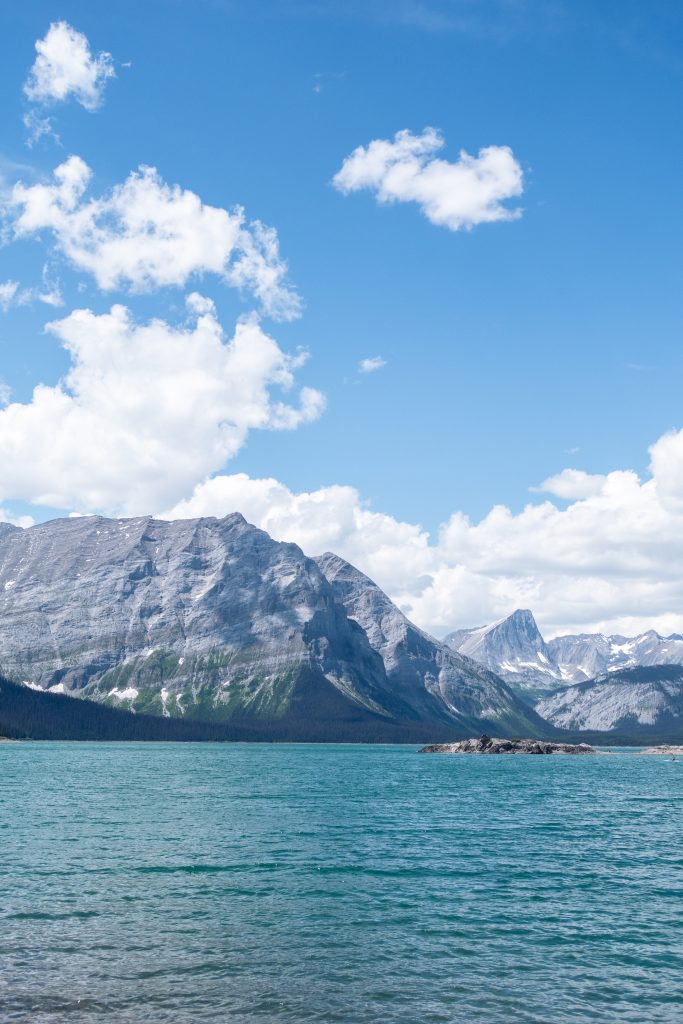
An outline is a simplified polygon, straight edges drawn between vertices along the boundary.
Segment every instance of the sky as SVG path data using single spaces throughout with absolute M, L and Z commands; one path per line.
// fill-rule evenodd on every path
M 531 607 L 544 632 L 683 630 L 683 415 L 681 396 L 680 182 L 683 12 L 676 2 L 521 0 L 366 1 L 124 0 L 114 5 L 35 0 L 0 8 L 0 519 L 22 525 L 72 514 L 195 516 L 235 512 L 313 555 L 334 549 L 376 579 L 418 624 L 438 635 Z

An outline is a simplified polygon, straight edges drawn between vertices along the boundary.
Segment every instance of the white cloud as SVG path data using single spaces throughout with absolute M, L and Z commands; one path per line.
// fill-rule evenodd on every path
M 50 280 L 46 268 L 44 268 L 42 287 L 20 287 L 19 282 L 10 280 L 0 284 L 0 311 L 6 312 L 12 307 L 28 305 L 36 300 L 51 306 L 57 307 L 63 304 L 59 285 L 55 282 Z
M 365 358 L 360 361 L 358 366 L 359 372 L 366 374 L 374 372 L 380 369 L 386 365 L 386 361 L 380 356 L 376 356 L 374 357 Z
M 520 196 L 523 190 L 523 171 L 508 146 L 490 146 L 481 149 L 476 158 L 461 150 L 458 162 L 451 163 L 435 156 L 444 144 L 443 138 L 434 128 L 426 128 L 420 136 L 405 130 L 397 132 L 393 140 L 374 140 L 366 147 L 361 146 L 345 159 L 341 169 L 333 178 L 333 185 L 344 194 L 368 188 L 383 203 L 402 201 L 416 201 L 425 215 L 433 224 L 445 226 L 452 230 L 469 229 L 478 224 L 519 218 L 522 210 L 502 205 L 505 201 Z
M 211 299 L 196 292 L 191 292 L 186 299 L 186 305 L 189 311 L 197 315 L 210 315 L 215 316 L 216 312 L 215 303 Z
M 0 378 L 0 407 L 3 407 L 9 404 L 11 398 L 12 392 L 10 387 L 5 381 Z
M 79 309 L 47 328 L 60 339 L 71 358 L 71 367 L 63 382 L 54 386 L 38 385 L 29 404 L 13 403 L 0 411 L 0 500 L 18 499 L 83 512 L 142 514 L 175 502 L 191 491 L 197 481 L 220 469 L 241 447 L 252 429 L 292 429 L 319 416 L 325 403 L 320 392 L 303 387 L 295 405 L 284 402 L 276 392 L 290 390 L 304 355 L 288 356 L 254 319 L 238 322 L 233 339 L 227 341 L 208 304 L 193 324 L 180 329 L 160 320 L 137 324 L 127 309 L 117 304 L 106 316 Z M 194 296 L 191 303 L 196 312 L 201 298 Z
M 51 24 L 44 38 L 37 41 L 35 45 L 37 55 L 24 87 L 25 94 L 30 101 L 46 104 L 64 101 L 72 97 L 88 111 L 96 110 L 101 104 L 106 81 L 115 75 L 112 57 L 105 51 L 93 56 L 86 36 L 77 31 L 63 20 Z
M 17 516 L 1 506 L 0 507 L 0 523 L 6 523 L 23 528 L 27 528 L 34 525 L 34 519 L 28 515 L 21 515 Z
M 683 630 L 683 431 L 664 435 L 651 449 L 650 475 L 643 481 L 632 471 L 614 471 L 599 478 L 557 474 L 556 492 L 573 483 L 576 496 L 565 509 L 549 501 L 529 505 L 516 515 L 504 506 L 496 506 L 478 523 L 461 513 L 456 511 L 433 538 L 419 526 L 372 511 L 353 488 L 337 486 L 297 495 L 275 480 L 252 480 L 242 474 L 211 478 L 198 486 L 191 497 L 166 513 L 170 518 L 210 514 L 219 516 L 237 510 L 277 538 L 297 542 L 311 555 L 329 549 L 338 552 L 374 578 L 418 624 L 439 635 L 459 626 L 473 626 L 507 615 L 516 607 L 531 607 L 549 636 L 559 631 L 611 631 L 631 633 L 653 627 L 665 633 Z
M 597 474 L 590 474 L 584 471 L 568 468 L 561 472 L 544 480 L 538 487 L 531 487 L 530 491 L 549 493 L 563 499 L 577 499 L 589 497 L 600 493 L 606 481 L 607 477 Z
M 276 231 L 256 221 L 247 226 L 242 208 L 236 207 L 231 211 L 204 204 L 194 192 L 166 184 L 155 169 L 143 166 L 101 198 L 85 198 L 92 171 L 82 159 L 73 155 L 55 169 L 53 183 L 26 185 L 20 182 L 13 187 L 9 207 L 15 233 L 20 238 L 50 230 L 58 249 L 77 269 L 92 274 L 101 290 L 127 289 L 137 293 L 165 286 L 183 286 L 194 276 L 212 272 L 235 287 L 255 295 L 264 311 L 277 319 L 291 319 L 300 313 L 300 299 L 286 282 L 287 266 L 280 256 Z
M 9 280 L 0 284 L 0 310 L 6 312 L 15 301 L 19 287 L 19 283 L 13 280 Z
M 47 268 L 44 268 L 42 278 L 42 286 L 34 288 L 29 290 L 30 299 L 35 298 L 42 303 L 54 308 L 58 308 L 64 305 L 64 302 L 58 282 L 50 279 Z
M 51 118 L 43 116 L 35 110 L 30 110 L 23 116 L 23 122 L 28 134 L 28 138 L 27 143 L 30 148 L 43 138 L 52 138 L 55 142 L 60 143 L 59 135 L 56 132 Z

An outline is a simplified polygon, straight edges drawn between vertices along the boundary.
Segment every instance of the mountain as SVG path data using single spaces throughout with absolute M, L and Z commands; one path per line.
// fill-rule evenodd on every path
M 190 717 L 149 715 L 81 698 L 35 689 L 0 678 L 0 738 L 52 740 L 161 741 L 191 742 L 256 741 L 284 741 L 423 742 L 426 731 L 425 724 L 403 722 L 355 712 L 349 707 L 345 714 L 324 718 L 310 714 L 300 717 L 289 715 L 277 719 L 252 717 L 225 721 L 207 721 Z M 434 731 L 452 734 L 453 730 L 429 726 L 429 736 Z
M 489 721 L 489 728 L 505 728 L 507 732 L 542 735 L 547 728 L 534 712 L 498 677 L 468 658 L 464 657 L 413 625 L 373 581 L 339 556 L 327 552 L 316 561 L 350 617 L 360 624 L 374 649 L 382 658 L 392 691 L 405 700 L 418 704 L 414 694 L 420 693 L 419 707 L 423 714 L 433 714 L 433 707 L 445 708 L 472 731 L 480 731 L 480 725 Z
M 670 665 L 615 670 L 599 678 L 560 689 L 537 704 L 538 713 L 558 727 L 570 730 L 610 731 L 617 730 L 633 733 L 656 730 L 660 733 L 680 734 L 683 721 L 683 667 Z
M 610 672 L 637 666 L 650 666 L 662 664 L 683 664 L 683 637 L 675 634 L 664 638 L 653 630 L 632 638 L 616 635 L 591 634 L 563 635 L 545 642 L 530 610 L 517 610 L 506 618 L 486 626 L 452 632 L 443 639 L 452 648 L 486 666 L 519 691 L 544 696 L 559 686 L 591 680 Z
M 548 649 L 564 680 L 574 682 L 592 679 L 604 673 L 639 665 L 648 666 L 659 664 L 683 664 L 683 637 L 675 634 L 664 638 L 653 630 L 631 638 L 619 635 L 585 634 L 561 636 L 549 641 Z
M 556 686 L 562 678 L 560 671 L 538 628 L 531 610 L 517 610 L 509 616 L 487 626 L 453 632 L 444 637 L 444 643 L 454 650 L 489 668 L 510 684 L 521 690 L 534 690 Z
M 76 695 L 138 712 L 218 722 L 271 722 L 274 734 L 303 738 L 397 737 L 395 725 L 430 735 L 457 737 L 495 727 L 499 733 L 544 726 L 497 678 L 417 631 L 373 584 L 376 615 L 389 606 L 403 622 L 405 644 L 417 646 L 410 673 L 397 670 L 388 648 L 376 642 L 377 625 L 369 614 L 356 622 L 320 567 L 294 544 L 278 543 L 237 515 L 169 522 L 146 518 L 114 520 L 97 517 L 62 519 L 23 530 L 3 524 L 0 528 L 0 672 L 37 690 Z

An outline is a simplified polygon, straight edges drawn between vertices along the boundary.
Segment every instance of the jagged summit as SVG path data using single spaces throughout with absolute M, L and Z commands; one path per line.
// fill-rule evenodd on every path
M 520 608 L 507 617 L 487 626 L 453 632 L 444 639 L 446 643 L 491 669 L 518 690 L 553 700 L 552 706 L 543 699 L 537 706 L 542 717 L 548 715 L 556 724 L 560 722 L 558 698 L 554 697 L 553 690 L 592 680 L 599 680 L 621 670 L 650 666 L 683 664 L 683 639 L 677 633 L 664 638 L 652 628 L 635 637 L 587 633 L 559 636 L 545 643 L 530 610 Z M 562 721 L 569 721 L 572 714 L 561 712 Z M 626 687 L 632 679 L 623 681 Z M 572 700 L 579 696 L 574 691 Z
M 443 641 L 455 650 L 479 662 L 500 675 L 509 682 L 521 687 L 530 687 L 548 685 L 548 680 L 557 680 L 561 677 L 530 610 L 518 609 L 508 616 L 489 625 L 468 630 L 459 630 L 446 636 Z

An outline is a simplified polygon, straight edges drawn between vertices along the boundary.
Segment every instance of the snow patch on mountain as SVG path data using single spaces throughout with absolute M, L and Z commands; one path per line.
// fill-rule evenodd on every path
M 529 610 L 517 610 L 507 617 L 489 625 L 451 633 L 444 640 L 449 646 L 486 666 L 518 689 L 532 691 L 548 691 L 560 686 L 583 682 L 627 668 L 665 664 L 683 665 L 683 637 L 677 634 L 665 638 L 652 629 L 634 638 L 619 635 L 585 634 L 560 636 L 545 642 Z

